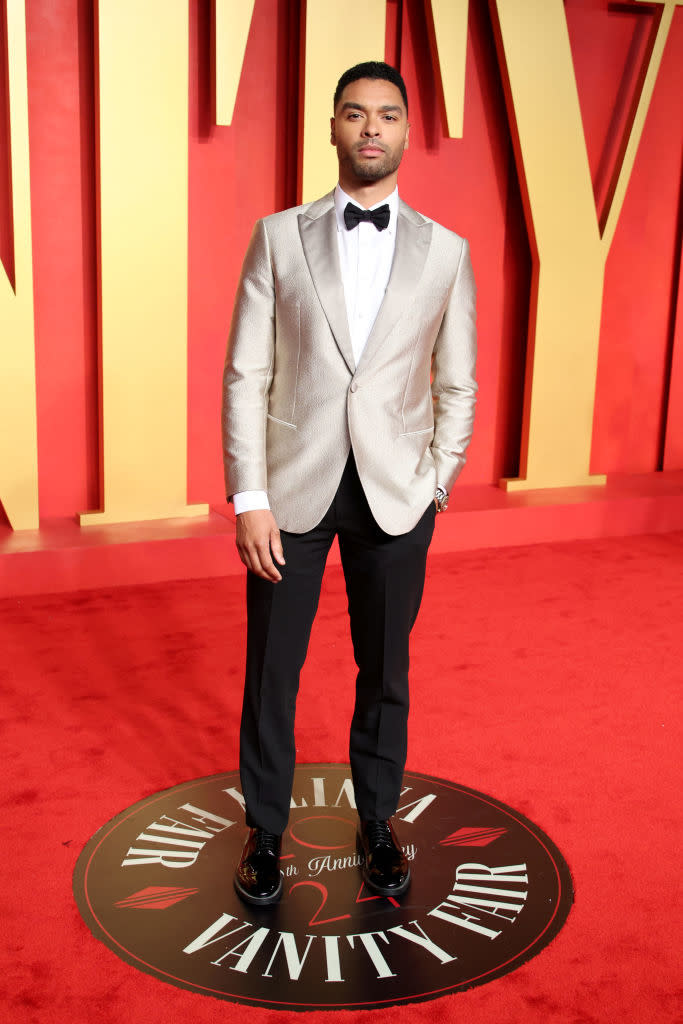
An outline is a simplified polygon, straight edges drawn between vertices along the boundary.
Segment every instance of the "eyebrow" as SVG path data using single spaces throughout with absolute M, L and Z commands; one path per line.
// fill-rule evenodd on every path
M 350 101 L 345 101 L 342 106 L 342 111 L 347 110 L 359 110 L 364 112 L 368 109 L 363 105 L 359 103 Z M 395 112 L 402 113 L 402 107 L 398 105 L 384 105 L 377 108 L 381 112 Z

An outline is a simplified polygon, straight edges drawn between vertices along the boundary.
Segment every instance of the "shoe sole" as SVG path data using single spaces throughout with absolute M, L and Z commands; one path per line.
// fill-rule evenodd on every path
M 409 867 L 406 877 L 400 886 L 388 887 L 379 886 L 368 878 L 363 870 L 361 873 L 364 884 L 375 894 L 389 897 L 394 896 L 399 896 L 405 893 L 411 884 L 411 873 Z
M 276 891 L 272 896 L 264 897 L 255 897 L 248 893 L 240 886 L 236 878 L 233 878 L 234 887 L 239 897 L 245 902 L 250 905 L 257 906 L 270 906 L 280 901 L 283 890 L 282 877 Z

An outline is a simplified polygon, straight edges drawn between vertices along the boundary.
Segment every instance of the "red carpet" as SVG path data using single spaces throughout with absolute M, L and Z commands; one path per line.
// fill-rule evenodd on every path
M 679 886 L 680 780 L 674 766 L 683 646 L 683 533 L 433 556 L 425 599 L 414 637 L 410 768 L 464 783 L 522 810 L 551 835 L 569 861 L 576 887 L 576 904 L 558 938 L 532 961 L 496 982 L 439 1000 L 374 1012 L 384 1021 L 465 1021 L 469 1024 L 664 1022 L 677 1020 L 676 969 L 680 944 Z M 78 915 L 71 893 L 72 868 L 85 841 L 114 814 L 153 791 L 236 766 L 242 664 L 243 582 L 233 577 L 1 601 L 0 622 L 4 756 L 2 921 L 7 952 L 1 999 L 9 1021 L 46 1024 L 135 1022 L 294 1021 L 300 1014 L 249 1008 L 176 989 L 129 967 L 92 937 Z M 300 761 L 345 761 L 353 675 L 340 570 L 329 570 L 303 682 L 297 723 Z M 366 1011 L 317 1014 L 322 1021 L 369 1019 Z

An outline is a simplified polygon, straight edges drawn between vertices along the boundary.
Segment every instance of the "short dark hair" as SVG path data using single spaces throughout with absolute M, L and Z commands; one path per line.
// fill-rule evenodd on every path
M 335 109 L 343 91 L 348 85 L 361 79 L 387 80 L 399 88 L 407 113 L 408 109 L 408 99 L 405 83 L 399 71 L 390 65 L 379 61 L 369 61 L 355 65 L 343 73 L 339 80 L 334 94 L 333 105 Z

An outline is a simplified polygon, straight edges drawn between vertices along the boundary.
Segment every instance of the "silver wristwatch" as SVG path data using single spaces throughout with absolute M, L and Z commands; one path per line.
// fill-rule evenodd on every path
M 434 499 L 436 509 L 437 513 L 445 511 L 448 506 L 449 496 L 445 489 L 440 486 L 437 486 Z

